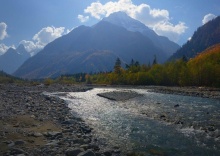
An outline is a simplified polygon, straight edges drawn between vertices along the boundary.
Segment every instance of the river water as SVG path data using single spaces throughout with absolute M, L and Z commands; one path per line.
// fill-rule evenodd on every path
M 186 96 L 155 93 L 150 92 L 146 89 L 95 88 L 86 92 L 78 92 L 70 93 L 65 96 L 59 96 L 68 102 L 68 106 L 71 108 L 73 115 L 81 117 L 93 128 L 93 132 L 95 136 L 101 144 L 107 144 L 112 147 L 118 146 L 123 152 L 136 152 L 141 153 L 144 155 L 199 155 L 220 155 L 220 101 L 215 99 L 202 98 Z M 136 92 L 143 95 L 126 101 L 112 101 L 96 95 L 100 93 L 115 91 L 123 91 L 128 90 Z

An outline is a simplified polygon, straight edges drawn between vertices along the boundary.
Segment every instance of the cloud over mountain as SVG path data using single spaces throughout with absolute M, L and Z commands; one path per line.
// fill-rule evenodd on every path
M 0 40 L 2 40 L 6 37 L 8 36 L 6 29 L 7 29 L 7 24 L 3 22 L 1 22 L 0 25 Z
M 19 42 L 19 44 L 23 44 L 26 50 L 31 53 L 35 53 L 35 52 L 40 50 L 44 48 L 47 44 L 53 41 L 57 38 L 60 37 L 66 33 L 68 33 L 68 31 L 67 29 L 65 33 L 65 27 L 57 27 L 51 26 L 49 27 L 45 27 L 43 28 L 33 36 L 32 40 L 23 40 Z M 3 22 L 1 22 L 0 25 L 0 40 L 1 40 L 5 39 L 8 35 L 7 30 L 7 24 Z M 0 43 L 0 55 L 4 54 L 9 48 L 14 48 L 15 50 L 15 46 L 14 45 L 8 46 L 2 43 Z
M 4 54 L 9 48 L 14 48 L 15 50 L 15 46 L 14 45 L 10 46 L 4 45 L 6 44 L 1 43 L 0 46 L 0 55 Z
M 206 15 L 205 15 L 202 21 L 203 24 L 205 24 L 211 20 L 217 17 L 216 15 L 210 13 Z
M 78 19 L 83 23 L 89 20 L 89 16 L 79 15 L 78 14 Z
M 62 36 L 63 34 L 64 36 L 65 27 L 59 27 L 57 28 L 53 26 L 49 27 L 46 27 L 42 28 L 39 32 L 34 35 L 31 41 L 25 40 L 23 40 L 19 43 L 24 45 L 26 50 L 29 52 L 36 51 L 38 51 L 42 49 L 49 43 L 53 41 L 57 38 Z
M 38 41 L 36 42 L 39 46 L 40 45 L 44 46 L 50 42 L 51 42 L 56 39 L 56 38 L 61 37 L 64 32 L 65 28 L 63 27 L 56 28 L 53 26 L 49 27 L 46 27 L 41 29 L 38 33 L 34 35 L 33 40 Z
M 91 3 L 84 11 L 85 14 L 90 14 L 90 16 L 95 18 L 97 19 L 101 19 L 104 17 L 106 17 L 115 12 L 121 11 L 126 13 L 133 18 L 138 20 L 154 30 L 158 35 L 166 36 L 171 40 L 175 42 L 177 42 L 179 38 L 180 35 L 184 33 L 187 28 L 186 24 L 185 23 L 180 21 L 178 24 L 174 24 L 170 22 L 171 18 L 169 14 L 169 11 L 164 9 L 159 9 L 151 8 L 148 4 L 144 3 L 140 4 L 141 5 L 136 5 L 130 0 L 120 0 L 116 2 L 110 1 L 104 4 L 98 1 L 96 2 Z
M 19 44 L 23 44 L 25 48 L 28 52 L 32 53 L 32 51 L 39 50 L 43 48 L 42 46 L 38 45 L 32 41 L 30 41 L 22 40 L 22 42 L 21 40 Z

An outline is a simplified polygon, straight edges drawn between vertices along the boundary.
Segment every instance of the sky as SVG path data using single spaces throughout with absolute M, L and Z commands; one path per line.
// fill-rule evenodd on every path
M 99 22 L 103 18 L 108 16 L 114 12 L 123 11 L 133 18 L 138 20 L 153 30 L 159 35 L 168 37 L 172 41 L 177 42 L 180 46 L 187 42 L 200 25 L 201 26 L 210 20 L 220 15 L 220 0 L 113 0 L 109 1 L 105 0 L 0 0 L 0 55 L 7 51 L 10 47 L 15 48 L 20 44 L 24 44 L 27 51 L 31 53 L 32 51 L 41 49 L 50 42 L 59 37 L 68 33 L 75 28 L 81 25 L 91 26 Z

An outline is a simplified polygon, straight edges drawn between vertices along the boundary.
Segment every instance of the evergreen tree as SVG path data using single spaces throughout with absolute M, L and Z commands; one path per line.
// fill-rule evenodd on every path
M 127 64 L 125 64 L 125 68 L 128 69 L 131 67 Z
M 114 71 L 116 74 L 120 74 L 121 72 L 121 60 L 118 58 L 117 57 L 114 67 Z
M 134 60 L 132 58 L 130 65 L 130 66 L 134 66 Z
M 157 58 L 155 54 L 154 56 L 153 65 L 156 65 L 157 63 Z
M 184 54 L 182 57 L 182 61 L 187 62 L 188 60 L 186 56 Z
M 135 63 L 136 68 L 137 67 L 141 66 L 140 65 L 140 64 L 137 60 Z

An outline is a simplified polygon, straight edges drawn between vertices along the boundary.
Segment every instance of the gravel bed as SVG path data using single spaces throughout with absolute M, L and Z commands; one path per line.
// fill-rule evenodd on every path
M 49 92 L 77 92 L 90 90 L 92 87 L 67 85 L 52 85 L 48 86 L 42 85 L 34 86 L 26 85 L 4 84 L 0 84 L 0 155 L 6 156 L 11 155 L 68 155 L 92 156 L 95 155 L 120 155 L 120 149 L 108 149 L 108 147 L 102 147 L 97 143 L 97 139 L 92 134 L 92 129 L 80 118 L 74 117 L 71 113 L 65 101 L 58 98 L 42 94 L 44 91 Z
M 140 94 L 139 94 L 133 91 L 113 91 L 111 92 L 101 93 L 97 94 L 98 96 L 106 98 L 110 100 L 119 101 L 124 101 L 137 97 L 142 95 Z

